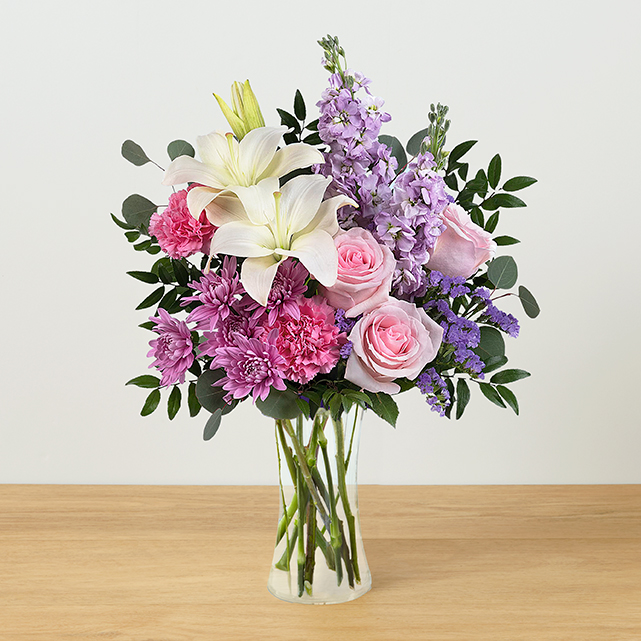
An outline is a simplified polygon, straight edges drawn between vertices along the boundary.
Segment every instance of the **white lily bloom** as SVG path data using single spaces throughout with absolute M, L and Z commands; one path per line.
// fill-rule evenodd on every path
M 234 186 L 249 187 L 268 177 L 281 177 L 294 170 L 325 162 L 322 153 L 310 145 L 303 143 L 294 143 L 277 150 L 287 126 L 256 128 L 247 133 L 239 143 L 231 133 L 214 132 L 197 138 L 196 146 L 202 162 L 188 156 L 180 156 L 171 162 L 165 173 L 162 185 L 174 185 L 193 182 L 203 185 L 190 189 L 187 200 L 189 210 L 197 220 L 204 208 L 212 221 L 211 214 L 221 208 L 234 207 L 227 202 L 235 197 L 227 195 L 217 204 L 216 200 L 222 191 Z
M 327 287 L 334 285 L 337 277 L 338 256 L 333 237 L 340 229 L 337 222 L 337 209 L 345 205 L 357 206 L 353 200 L 343 195 L 322 200 L 331 178 L 318 175 L 301 175 L 290 180 L 279 190 L 278 178 L 268 178 L 251 187 L 232 187 L 227 190 L 237 196 L 237 200 L 224 195 L 226 208 L 220 207 L 211 215 L 210 221 L 219 227 L 212 240 L 211 251 L 245 258 L 241 270 L 241 281 L 247 293 L 261 305 L 266 306 L 269 293 L 280 262 L 291 256 L 297 258 L 320 283 Z

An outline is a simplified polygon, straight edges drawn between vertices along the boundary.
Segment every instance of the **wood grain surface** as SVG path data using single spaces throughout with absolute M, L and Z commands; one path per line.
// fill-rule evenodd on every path
M 98 486 L 32 486 L 0 485 L 0 640 L 5 641 L 85 640 L 148 641 L 284 641 L 378 640 L 485 641 L 641 641 L 641 486 L 360 486 L 362 529 L 374 587 L 367 595 L 351 603 L 332 606 L 301 606 L 278 601 L 265 590 L 276 529 L 278 491 L 276 487 Z

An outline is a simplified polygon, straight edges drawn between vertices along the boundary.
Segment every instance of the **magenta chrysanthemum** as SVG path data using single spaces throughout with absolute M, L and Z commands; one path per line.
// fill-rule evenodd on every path
M 200 280 L 190 283 L 190 287 L 199 293 L 193 296 L 183 298 L 183 303 L 197 301 L 202 303 L 188 315 L 187 321 L 197 323 L 196 327 L 200 329 L 204 328 L 213 331 L 219 320 L 224 320 L 230 313 L 231 309 L 239 309 L 240 301 L 245 292 L 236 270 L 237 264 L 236 258 L 226 256 L 222 267 L 218 273 L 210 272 L 204 275 Z
M 159 308 L 158 312 L 160 317 L 152 317 L 149 319 L 157 325 L 154 329 L 160 336 L 149 343 L 152 348 L 147 355 L 156 359 L 149 367 L 155 367 L 162 373 L 161 386 L 167 386 L 178 382 L 183 384 L 185 380 L 185 373 L 191 366 L 194 360 L 193 347 L 191 332 L 186 323 L 173 318 L 163 309 Z
M 296 299 L 305 293 L 307 289 L 305 282 L 309 273 L 301 263 L 288 258 L 280 264 L 273 282 L 268 298 L 267 306 L 264 308 L 248 296 L 247 311 L 258 310 L 258 314 L 268 310 L 268 324 L 273 324 L 279 315 L 288 314 L 294 318 L 299 319 L 299 309 Z
M 286 364 L 285 378 L 302 384 L 308 382 L 319 373 L 328 373 L 336 364 L 340 356 L 340 349 L 347 339 L 335 324 L 334 309 L 328 305 L 320 295 L 309 298 L 301 297 L 297 299 L 298 312 L 297 317 L 287 314 L 280 315 L 273 324 L 266 326 L 270 330 L 276 328 L 278 332 L 277 347 Z
M 236 313 L 231 313 L 224 319 L 219 319 L 215 327 L 215 331 L 203 333 L 205 341 L 199 345 L 200 354 L 207 355 L 215 357 L 221 347 L 229 347 L 235 344 L 235 335 L 238 334 L 247 338 L 261 338 L 267 331 L 259 324 L 260 318 L 258 315 L 240 315 Z
M 215 229 L 207 219 L 203 212 L 198 220 L 192 216 L 187 206 L 187 190 L 182 190 L 170 195 L 167 208 L 161 213 L 154 213 L 150 219 L 149 232 L 156 237 L 161 248 L 165 252 L 172 258 L 179 259 L 202 251 L 206 253 L 209 251 L 209 245 Z
M 264 401 L 272 388 L 282 391 L 286 389 L 283 379 L 284 375 L 285 360 L 280 355 L 275 343 L 277 334 L 274 330 L 261 340 L 244 337 L 238 333 L 234 334 L 234 345 L 218 349 L 211 365 L 212 369 L 222 367 L 227 375 L 214 384 L 224 387 L 228 393 L 225 397 L 225 402 L 230 403 L 233 398 L 238 399 L 244 398 L 251 393 L 254 401 L 258 398 Z

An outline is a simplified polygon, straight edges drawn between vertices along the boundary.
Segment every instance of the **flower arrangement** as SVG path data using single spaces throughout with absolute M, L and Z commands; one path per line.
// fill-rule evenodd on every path
M 282 563 L 287 568 L 299 525 L 299 544 L 313 535 L 309 505 L 324 524 L 310 550 L 299 555 L 298 596 L 311 591 L 314 555 L 320 548 L 333 572 L 344 566 L 352 589 L 358 580 L 354 534 L 345 484 L 344 418 L 356 408 L 369 409 L 394 426 L 399 412 L 393 396 L 416 387 L 438 415 L 460 419 L 469 401 L 471 383 L 493 404 L 519 412 L 518 400 L 507 385 L 530 375 L 525 370 L 508 368 L 503 335 L 518 337 L 519 321 L 495 305 L 504 296 L 518 296 L 528 317 L 536 317 L 540 310 L 532 294 L 522 285 L 513 293 L 518 269 L 512 256 L 499 255 L 499 248 L 520 242 L 507 235 L 495 235 L 502 209 L 526 206 L 514 193 L 537 181 L 524 175 L 501 182 L 501 156 L 495 154 L 488 167 L 473 174 L 463 157 L 477 141 L 462 142 L 447 151 L 448 107 L 430 105 L 428 126 L 413 135 L 405 147 L 397 138 L 379 133 L 391 119 L 365 76 L 349 69 L 337 37 L 320 40 L 330 81 L 318 101 L 319 117 L 310 119 L 302 94 L 296 90 L 292 113 L 279 109 L 280 126 L 267 126 L 249 82 L 233 84 L 231 106 L 215 95 L 232 132 L 218 131 L 197 138 L 198 161 L 192 144 L 177 139 L 167 146 L 171 163 L 163 172 L 163 184 L 171 188 L 167 205 L 157 205 L 137 193 L 123 201 L 122 220 L 111 215 L 136 250 L 159 256 L 149 271 L 128 271 L 129 275 L 155 287 L 136 309 L 156 308 L 152 317 L 140 326 L 154 333 L 149 354 L 160 377 L 142 374 L 127 383 L 151 390 L 140 413 L 147 416 L 157 408 L 165 389 L 170 420 L 179 412 L 185 389 L 190 416 L 206 410 L 205 440 L 216 434 L 223 416 L 247 399 L 276 422 L 277 440 L 291 473 L 297 505 L 282 496 L 287 541 Z M 327 423 L 335 424 L 339 459 L 333 481 L 316 479 Z M 122 155 L 136 166 L 152 162 L 139 145 L 128 139 L 122 146 Z M 297 422 L 312 421 L 308 443 Z M 344 515 L 337 526 L 333 519 L 339 503 Z

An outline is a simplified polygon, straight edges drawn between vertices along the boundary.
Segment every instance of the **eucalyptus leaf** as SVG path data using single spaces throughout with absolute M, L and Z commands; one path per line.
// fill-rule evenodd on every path
M 519 286 L 518 294 L 525 312 L 530 318 L 536 318 L 540 312 L 540 308 L 535 298 L 529 290 L 523 286 Z
M 519 407 L 517 399 L 513 392 L 509 388 L 499 385 L 496 388 L 500 395 L 515 413 L 517 415 L 519 415 Z
M 391 155 L 397 159 L 397 167 L 396 174 L 400 173 L 405 167 L 407 164 L 407 157 L 402 144 L 396 137 L 387 135 L 380 135 L 378 141 L 391 149 Z
M 235 407 L 235 403 L 229 404 L 225 402 L 224 397 L 227 393 L 222 387 L 214 384 L 226 375 L 223 369 L 216 370 L 205 370 L 199 377 L 196 384 L 196 395 L 199 402 L 205 409 L 213 414 L 216 410 L 221 410 L 222 414 L 227 414 Z
M 154 376 L 150 375 L 142 375 L 132 379 L 128 381 L 125 385 L 134 385 L 138 387 L 152 389 L 158 388 L 160 384 L 160 379 Z
M 525 176 L 518 176 L 510 179 L 503 185 L 502 190 L 510 192 L 517 191 L 525 188 L 537 182 L 537 180 L 533 178 Z
M 507 369 L 496 373 L 491 377 L 490 382 L 494 384 L 506 384 L 517 381 L 530 376 L 531 374 L 525 370 L 517 369 Z
M 182 140 L 175 140 L 168 144 L 167 151 L 168 155 L 172 161 L 181 156 L 189 156 L 193 158 L 195 157 L 195 151 L 193 147 L 189 142 Z
M 491 261 L 489 264 L 487 275 L 490 281 L 499 289 L 508 289 L 514 286 L 518 277 L 518 271 L 516 263 L 512 257 L 508 256 L 500 256 Z
M 505 342 L 501 332 L 493 327 L 484 325 L 480 327 L 480 339 L 479 346 L 473 350 L 481 359 L 485 364 L 490 357 L 500 356 L 505 356 Z
M 500 180 L 502 164 L 500 155 L 496 154 L 489 163 L 487 176 L 489 184 L 492 189 L 496 188 Z
M 174 386 L 169 396 L 167 405 L 168 413 L 169 420 L 173 420 L 180 408 L 182 396 L 181 390 L 178 386 Z
M 406 146 L 407 152 L 410 156 L 415 156 L 419 154 L 421 145 L 426 136 L 429 130 L 426 128 L 419 131 L 412 135 L 408 142 Z
M 505 408 L 506 406 L 501 397 L 495 388 L 491 385 L 487 383 L 479 383 L 479 386 L 484 396 L 493 403 L 500 407 Z
M 149 395 L 146 400 L 141 411 L 141 416 L 146 416 L 152 413 L 158 407 L 161 397 L 160 391 L 158 389 L 154 389 Z
M 121 153 L 124 158 L 136 166 L 141 166 L 151 162 L 140 145 L 131 140 L 127 140 L 122 144 Z
M 122 205 L 122 213 L 125 220 L 131 225 L 136 228 L 146 230 L 152 215 L 158 208 L 158 206 L 146 198 L 138 194 L 134 194 L 125 199 Z
M 264 401 L 260 399 L 256 399 L 256 406 L 263 415 L 276 419 L 291 419 L 295 418 L 301 413 L 296 400 L 298 398 L 296 394 L 290 390 L 281 391 L 272 389 Z
M 219 408 L 212 413 L 205 426 L 203 435 L 203 439 L 206 441 L 210 440 L 217 432 L 220 426 L 222 417 L 222 412 Z
M 468 403 L 470 399 L 470 391 L 467 383 L 464 378 L 460 378 L 457 383 L 456 394 L 457 398 L 456 417 L 457 420 L 461 418 Z

